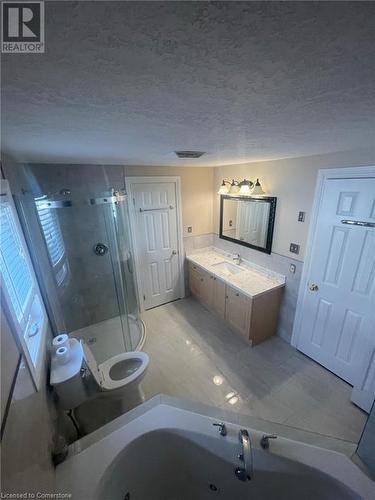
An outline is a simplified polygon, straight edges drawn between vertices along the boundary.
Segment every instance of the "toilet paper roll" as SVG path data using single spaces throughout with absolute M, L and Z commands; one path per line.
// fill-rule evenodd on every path
M 60 347 L 66 347 L 68 350 L 70 346 L 69 342 L 69 338 L 67 334 L 60 334 L 53 338 L 53 342 L 52 343 L 55 350 Z
M 68 362 L 69 361 L 70 353 L 68 348 L 66 347 L 58 347 L 56 351 L 56 357 L 59 364 L 64 364 Z

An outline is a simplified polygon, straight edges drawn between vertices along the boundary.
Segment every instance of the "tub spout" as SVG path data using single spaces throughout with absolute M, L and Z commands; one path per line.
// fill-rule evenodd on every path
M 221 422 L 217 423 L 213 423 L 213 426 L 217 426 L 219 429 L 220 435 L 222 436 L 226 436 L 227 434 L 227 429 L 225 423 Z
M 269 449 L 269 440 L 271 439 L 275 439 L 278 437 L 274 434 L 265 435 L 267 434 L 263 435 L 261 439 L 260 444 L 263 449 Z
M 244 467 L 237 467 L 235 470 L 235 474 L 238 479 L 242 481 L 247 481 L 251 479 L 253 474 L 253 466 L 252 447 L 250 437 L 248 431 L 242 428 L 239 432 L 239 439 L 242 446 L 242 452 L 239 456 L 239 458 L 243 463 Z

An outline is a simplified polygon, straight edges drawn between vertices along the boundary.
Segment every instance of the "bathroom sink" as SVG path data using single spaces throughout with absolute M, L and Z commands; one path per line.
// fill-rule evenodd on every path
M 237 265 L 235 265 L 224 261 L 212 265 L 212 267 L 226 275 L 234 275 L 244 271 L 245 270 Z

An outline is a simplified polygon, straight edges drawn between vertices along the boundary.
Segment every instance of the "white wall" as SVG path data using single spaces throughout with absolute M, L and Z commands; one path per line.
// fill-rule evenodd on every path
M 213 187 L 214 169 L 210 167 L 156 167 L 158 166 L 143 167 L 139 166 L 135 167 L 124 166 L 125 176 L 180 176 L 181 180 L 182 209 L 183 227 L 183 236 L 197 236 L 212 233 L 213 227 Z M 192 226 L 193 232 L 188 234 L 187 230 L 188 226 Z
M 268 195 L 277 197 L 276 218 L 272 251 L 281 255 L 294 258 L 303 261 L 316 181 L 318 170 L 324 168 L 333 168 L 349 166 L 375 165 L 375 149 L 372 150 L 358 150 L 346 152 L 339 152 L 331 154 L 296 158 L 218 167 L 214 169 L 214 192 L 218 191 L 223 178 L 240 180 L 246 178 L 254 181 L 258 176 L 264 189 Z M 218 194 L 214 198 L 213 220 L 215 233 L 219 233 L 219 204 L 220 198 Z M 301 248 L 298 256 L 289 252 L 289 246 L 291 242 L 299 244 Z M 298 211 L 306 211 L 306 218 L 304 223 L 298 222 Z

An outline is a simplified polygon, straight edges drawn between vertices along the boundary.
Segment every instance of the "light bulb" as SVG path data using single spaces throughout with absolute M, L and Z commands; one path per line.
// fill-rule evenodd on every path
M 240 188 L 238 184 L 239 183 L 233 180 L 235 179 L 233 179 L 229 190 L 229 194 L 238 194 L 240 190 Z
M 243 182 L 241 185 L 240 189 L 239 194 L 246 195 L 250 194 L 250 187 L 248 183 Z
M 252 194 L 255 195 L 262 195 L 266 193 L 263 190 L 259 181 L 259 179 L 257 179 L 257 180 L 252 191 Z
M 219 190 L 218 193 L 218 194 L 222 195 L 223 194 L 228 194 L 229 190 L 228 186 L 227 185 L 225 180 L 223 180 Z

